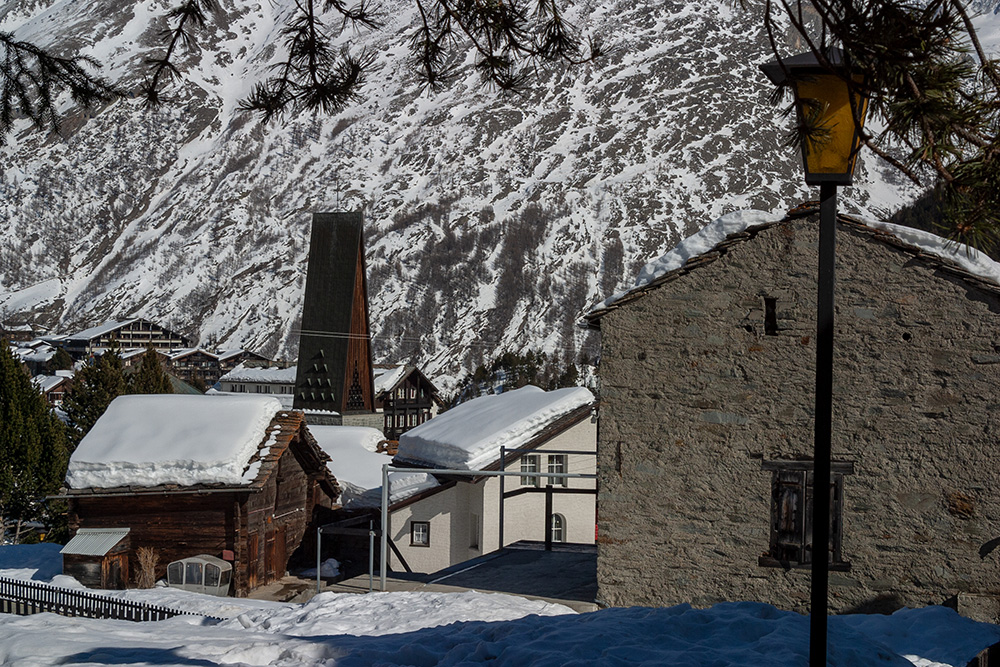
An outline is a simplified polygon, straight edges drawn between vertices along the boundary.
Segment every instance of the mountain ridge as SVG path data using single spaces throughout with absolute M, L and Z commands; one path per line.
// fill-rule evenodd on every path
M 63 332 L 124 316 L 143 316 L 193 335 L 204 345 L 243 346 L 278 358 L 295 356 L 311 212 L 361 208 L 365 214 L 373 339 L 376 361 L 411 361 L 448 382 L 503 350 L 539 349 L 572 360 L 597 354 L 593 335 L 574 327 L 579 314 L 632 281 L 638 268 L 717 216 L 741 208 L 784 210 L 816 195 L 803 185 L 796 156 L 782 145 L 783 123 L 766 101 L 770 88 L 755 66 L 771 57 L 756 13 L 723 3 L 666 3 L 650 9 L 617 0 L 595 0 L 566 4 L 567 17 L 588 33 L 600 33 L 618 48 L 600 64 L 541 72 L 536 86 L 519 99 L 498 97 L 480 87 L 467 57 L 455 82 L 439 92 L 424 91 L 404 60 L 413 7 L 403 0 L 387 1 L 385 26 L 372 32 L 344 34 L 339 44 L 375 52 L 378 66 L 359 101 L 332 117 L 295 116 L 265 127 L 235 106 L 280 54 L 278 31 L 291 3 L 224 0 L 222 18 L 182 62 L 182 80 L 168 105 L 150 111 L 137 100 L 122 100 L 92 115 L 74 115 L 60 139 L 36 132 L 23 121 L 1 146 L 0 215 L 8 223 L 0 232 L 0 319 L 28 318 Z M 104 62 L 106 75 L 137 87 L 169 4 L 163 0 L 31 3 L 15 1 L 0 5 L 0 29 L 63 46 L 87 40 L 82 51 Z M 883 218 L 919 193 L 870 156 L 863 156 L 854 187 L 841 197 L 844 211 Z

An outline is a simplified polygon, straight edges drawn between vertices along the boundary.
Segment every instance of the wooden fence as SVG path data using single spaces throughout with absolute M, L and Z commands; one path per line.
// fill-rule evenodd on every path
M 154 605 L 101 595 L 91 592 L 60 588 L 32 581 L 0 577 L 0 612 L 24 615 L 46 612 L 69 616 L 136 621 L 157 621 L 180 615 L 200 615 L 193 612 L 182 611 Z M 214 620 L 224 620 L 216 617 L 206 616 Z

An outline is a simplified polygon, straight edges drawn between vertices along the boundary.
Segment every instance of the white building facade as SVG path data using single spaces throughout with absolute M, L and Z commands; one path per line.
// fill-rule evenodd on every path
M 546 542 L 546 487 L 551 483 L 552 543 L 594 544 L 596 517 L 596 479 L 592 478 L 538 478 L 528 474 L 507 476 L 458 476 L 436 475 L 441 485 L 390 503 L 389 535 L 412 572 L 431 573 L 492 552 L 521 540 Z M 474 470 L 500 471 L 500 447 L 509 445 L 502 470 L 517 473 L 562 473 L 595 475 L 597 431 L 595 407 L 590 391 L 583 389 L 575 395 L 576 403 L 569 411 L 546 411 L 551 392 L 537 392 L 541 415 L 521 415 L 507 440 L 493 437 L 494 455 Z M 396 465 L 406 466 L 407 434 L 402 435 Z M 395 553 L 390 555 L 390 568 L 396 572 L 407 569 Z M 487 401 L 477 408 L 491 414 L 497 407 Z M 441 420 L 464 406 L 459 406 L 435 419 Z M 475 420 L 474 409 L 465 418 Z M 409 433 L 420 435 L 419 428 Z M 504 496 L 501 510 L 501 489 Z

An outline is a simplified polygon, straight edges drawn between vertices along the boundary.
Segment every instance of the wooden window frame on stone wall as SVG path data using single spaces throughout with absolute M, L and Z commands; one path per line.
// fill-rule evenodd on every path
M 780 567 L 786 569 L 811 567 L 812 487 L 813 461 L 809 460 L 763 461 L 761 469 L 771 472 L 770 535 L 768 551 L 759 557 L 757 565 L 765 567 Z M 851 563 L 843 559 L 842 544 L 844 476 L 854 473 L 854 462 L 831 462 L 831 549 L 830 571 L 848 571 Z M 798 508 L 793 515 L 789 511 L 790 501 L 794 501 Z

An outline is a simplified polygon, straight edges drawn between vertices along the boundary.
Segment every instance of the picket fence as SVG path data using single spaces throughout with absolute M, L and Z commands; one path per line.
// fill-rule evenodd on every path
M 106 596 L 91 592 L 60 588 L 38 582 L 0 577 L 0 613 L 24 615 L 47 612 L 68 616 L 123 620 L 139 622 L 146 621 L 158 621 L 180 615 L 201 615 L 189 612 L 128 600 Z M 218 621 L 224 619 L 208 616 L 206 618 Z

